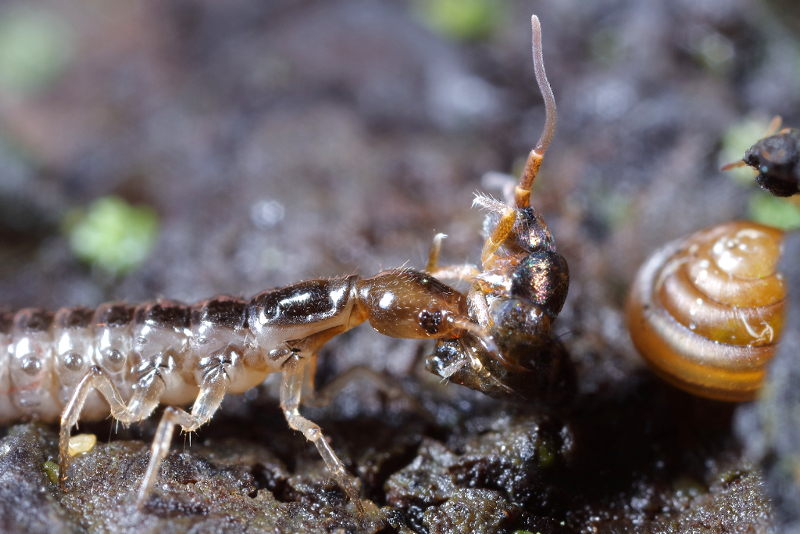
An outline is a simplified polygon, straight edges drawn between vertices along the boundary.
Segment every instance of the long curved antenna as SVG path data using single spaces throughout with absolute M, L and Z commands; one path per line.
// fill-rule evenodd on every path
M 532 185 L 537 175 L 545 153 L 553 138 L 557 122 L 557 115 L 555 99 L 545 72 L 542 48 L 542 35 L 540 21 L 536 15 L 532 15 L 531 19 L 532 33 L 532 53 L 535 76 L 545 104 L 545 122 L 543 130 L 537 143 L 530 153 L 526 162 L 525 168 L 518 184 L 515 189 L 515 199 L 517 208 L 521 210 L 530 206 L 530 198 Z

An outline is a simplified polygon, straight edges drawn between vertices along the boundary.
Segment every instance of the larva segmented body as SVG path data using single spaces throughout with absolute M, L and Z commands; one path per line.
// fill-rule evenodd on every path
M 261 383 L 269 373 L 281 372 L 281 406 L 290 426 L 315 444 L 338 483 L 362 510 L 356 484 L 323 436 L 319 426 L 299 414 L 302 386 L 314 371 L 317 352 L 331 338 L 368 320 L 375 330 L 390 336 L 409 338 L 453 338 L 478 329 L 468 318 L 464 296 L 426 273 L 396 268 L 365 279 L 355 275 L 307 281 L 259 293 L 249 301 L 221 295 L 190 306 L 164 299 L 135 306 L 111 302 L 94 309 L 64 308 L 54 313 L 34 307 L 0 315 L 0 420 L 27 419 L 61 420 L 60 451 L 62 481 L 67 476 L 69 431 L 79 420 L 100 419 L 108 414 L 125 424 L 143 420 L 160 404 L 168 404 L 154 438 L 150 464 L 139 492 L 139 505 L 147 498 L 169 447 L 176 424 L 191 432 L 211 419 L 227 393 L 241 393 Z M 175 407 L 195 401 L 190 412 Z
M 225 373 L 228 393 L 241 393 L 261 383 L 269 373 L 279 371 L 289 351 L 280 349 L 287 341 L 303 339 L 318 332 L 348 325 L 356 296 L 358 276 L 353 276 L 309 281 L 261 293 L 249 301 L 229 296 L 217 296 L 191 306 L 165 299 L 133 306 L 122 303 L 105 303 L 93 310 L 81 307 L 60 309 L 56 313 L 34 308 L 0 314 L 0 423 L 29 417 L 47 422 L 58 419 L 76 387 L 92 366 L 102 368 L 125 399 L 133 390 L 145 388 L 157 376 L 163 383 L 163 393 L 159 396 L 161 404 L 184 405 L 197 398 L 199 386 L 214 373 Z M 81 419 L 96 420 L 107 416 L 108 407 L 93 394 L 87 400 Z
M 181 405 L 192 401 L 196 396 L 199 382 L 192 369 L 203 361 L 207 372 L 214 372 L 208 359 L 215 353 L 254 350 L 252 333 L 247 327 L 246 312 L 248 305 L 245 301 L 229 297 L 215 297 L 190 307 L 173 301 L 161 300 L 133 307 L 122 303 L 106 303 L 93 310 L 82 308 L 63 308 L 54 313 L 38 309 L 22 309 L 15 314 L 5 313 L 0 318 L 0 352 L 2 356 L 0 396 L 0 420 L 7 421 L 23 418 L 33 418 L 45 421 L 57 420 L 78 383 L 93 364 L 104 370 L 126 399 L 138 381 L 147 382 L 155 375 L 165 382 L 163 403 Z M 266 367 L 245 366 L 238 375 L 258 374 L 250 381 L 241 376 L 232 377 L 228 392 L 241 392 L 263 380 L 268 371 Z M 96 420 L 106 416 L 109 408 L 95 394 L 88 397 L 81 419 Z

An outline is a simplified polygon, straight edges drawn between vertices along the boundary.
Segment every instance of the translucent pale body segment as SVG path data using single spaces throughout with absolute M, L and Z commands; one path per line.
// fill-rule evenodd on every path
M 133 308 L 121 303 L 106 303 L 98 306 L 93 317 L 94 331 L 94 349 L 93 361 L 105 371 L 119 391 L 123 399 L 129 399 L 131 392 L 131 381 L 126 378 L 133 359 L 132 319 L 133 315 Z
M 161 402 L 165 404 L 181 405 L 191 402 L 196 396 L 198 391 L 191 368 L 189 345 L 190 334 L 188 308 L 180 304 L 167 301 L 158 301 L 138 306 L 135 312 L 133 330 L 133 350 L 134 354 L 133 375 L 134 382 L 151 382 L 158 379 L 163 380 L 165 387 Z
M 11 400 L 10 363 L 10 353 L 9 351 L 11 343 L 10 326 L 8 332 L 0 332 L 0 423 L 8 422 L 14 419 L 17 412 Z
M 151 381 L 155 379 L 164 380 L 165 390 L 160 402 L 167 404 L 181 405 L 192 401 L 197 396 L 197 385 L 194 381 L 193 373 L 183 365 L 192 356 L 188 351 L 187 336 L 176 333 L 168 329 L 153 327 L 146 327 L 134 331 L 135 340 L 144 340 L 143 344 L 134 342 L 134 355 L 139 361 L 133 365 L 133 375 L 134 383 L 138 380 Z
M 69 457 L 73 457 L 83 453 L 91 451 L 95 447 L 97 439 L 95 434 L 79 434 L 71 437 L 69 441 L 68 450 Z
M 10 363 L 11 398 L 18 411 L 17 415 L 27 416 L 44 420 L 54 420 L 60 415 L 61 407 L 57 400 L 57 380 L 53 368 L 53 342 L 49 328 L 52 322 L 52 314 L 43 310 L 25 309 L 15 315 Z
M 207 323 L 192 324 L 192 350 L 195 363 L 195 382 L 201 384 L 215 373 L 224 373 L 229 381 L 227 391 L 231 393 L 242 393 L 262 382 L 268 373 L 272 371 L 265 364 L 259 352 L 250 347 L 246 338 L 249 333 L 245 328 L 235 329 Z
M 81 308 L 64 308 L 56 312 L 53 328 L 54 350 L 55 359 L 54 368 L 58 381 L 58 400 L 62 406 L 66 405 L 78 384 L 86 375 L 93 362 L 94 340 L 92 325 L 93 310 Z M 88 396 L 84 409 L 85 419 L 99 419 L 108 414 L 108 405 L 94 392 Z

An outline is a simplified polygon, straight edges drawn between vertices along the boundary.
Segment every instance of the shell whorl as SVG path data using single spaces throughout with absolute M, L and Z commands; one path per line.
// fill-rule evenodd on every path
M 702 230 L 684 239 L 670 243 L 651 256 L 638 273 L 627 303 L 627 320 L 634 344 L 647 363 L 664 379 L 693 394 L 720 400 L 743 401 L 754 398 L 763 382 L 766 365 L 773 355 L 783 324 L 786 289 L 777 267 L 782 248 L 783 233 L 776 229 L 750 222 L 731 222 Z

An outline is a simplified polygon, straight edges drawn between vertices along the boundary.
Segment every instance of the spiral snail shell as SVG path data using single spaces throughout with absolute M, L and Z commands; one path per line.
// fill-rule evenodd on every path
M 786 288 L 777 267 L 782 250 L 783 232 L 757 223 L 739 221 L 722 224 L 702 230 L 682 240 L 675 241 L 658 250 L 640 269 L 627 302 L 627 321 L 634 345 L 653 370 L 668 382 L 695 395 L 726 401 L 746 401 L 754 398 L 763 382 L 766 365 L 773 356 L 783 323 Z

